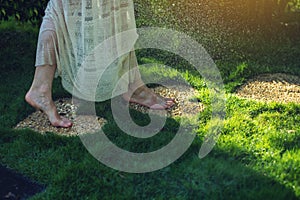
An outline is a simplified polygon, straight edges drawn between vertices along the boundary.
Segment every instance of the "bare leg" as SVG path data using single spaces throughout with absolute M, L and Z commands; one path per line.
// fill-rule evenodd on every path
M 49 65 L 44 65 L 46 66 L 42 66 L 36 67 L 34 78 L 33 82 L 30 89 L 27 93 L 25 97 L 25 100 L 32 106 L 43 111 L 47 116 L 50 122 L 53 126 L 60 127 L 70 127 L 72 126 L 72 122 L 65 118 L 62 118 L 58 113 L 54 103 L 52 99 L 52 84 L 56 68 L 56 65 L 51 66 Z
M 48 18 L 44 18 L 41 27 L 38 42 L 37 54 L 37 58 L 45 57 L 44 58 L 43 62 L 37 62 L 36 64 L 41 66 L 36 67 L 34 78 L 31 87 L 25 96 L 25 100 L 32 106 L 43 111 L 47 116 L 50 122 L 53 126 L 60 127 L 69 127 L 73 125 L 68 119 L 60 117 L 52 99 L 52 84 L 56 69 L 56 58 L 55 54 L 57 39 L 55 27 L 52 21 Z
M 129 66 L 131 69 L 129 74 L 130 78 L 129 77 L 130 80 L 128 86 L 128 92 L 123 94 L 123 97 L 126 101 L 135 103 L 157 110 L 162 110 L 167 109 L 173 106 L 175 102 L 174 101 L 173 99 L 168 98 L 164 98 L 155 93 L 150 89 L 146 86 L 141 77 L 140 70 L 139 72 L 136 56 L 134 51 L 131 51 L 126 59 L 124 59 L 123 64 L 125 66 Z

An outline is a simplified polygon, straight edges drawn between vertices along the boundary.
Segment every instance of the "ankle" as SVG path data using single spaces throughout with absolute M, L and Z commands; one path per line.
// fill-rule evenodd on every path
M 30 91 L 33 92 L 41 94 L 49 94 L 51 93 L 51 89 L 50 85 L 45 83 L 46 84 L 37 85 L 39 86 L 33 85 L 31 86 Z

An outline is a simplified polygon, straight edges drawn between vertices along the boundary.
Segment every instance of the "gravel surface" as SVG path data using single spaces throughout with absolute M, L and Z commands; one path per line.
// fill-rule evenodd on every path
M 104 125 L 106 121 L 105 119 L 96 116 L 84 115 L 77 115 L 76 112 L 77 108 L 76 103 L 74 104 L 71 99 L 60 99 L 55 102 L 59 114 L 73 121 L 73 126 L 70 128 L 57 128 L 52 126 L 48 120 L 45 114 L 40 111 L 37 111 L 28 116 L 27 118 L 17 124 L 15 128 L 18 129 L 28 128 L 41 133 L 50 132 L 57 133 L 61 135 L 70 136 L 82 134 L 89 132 L 93 132 L 100 129 Z M 185 85 L 176 85 L 174 86 L 168 86 L 168 88 L 160 86 L 159 87 L 151 88 L 154 92 L 162 96 L 171 98 L 175 99 L 175 105 L 171 108 L 167 110 L 167 117 L 184 116 L 194 116 L 198 113 L 204 110 L 204 106 L 198 101 L 193 98 L 197 92 L 192 88 Z M 134 103 L 130 103 L 129 106 L 130 108 L 135 109 L 143 113 L 149 113 L 149 108 Z M 159 111 L 153 111 L 156 115 L 165 114 L 165 112 Z M 124 105 L 125 107 L 127 103 L 124 100 L 119 103 Z
M 253 78 L 249 80 L 242 86 L 237 90 L 236 94 L 241 97 L 246 98 L 254 99 L 260 101 L 268 102 L 272 102 L 289 103 L 289 102 L 300 103 L 300 77 L 281 73 L 274 74 L 263 74 Z
M 263 74 L 249 80 L 243 85 L 237 89 L 236 93 L 239 97 L 253 99 L 266 102 L 273 102 L 290 103 L 288 102 L 300 103 L 300 77 L 281 73 L 277 73 L 275 74 Z M 96 116 L 80 115 L 76 115 L 76 106 L 71 101 L 71 99 L 58 99 L 55 103 L 60 114 L 73 121 L 73 126 L 70 128 L 58 128 L 51 126 L 45 115 L 39 111 L 33 113 L 16 125 L 16 129 L 28 128 L 41 133 L 52 132 L 68 136 L 77 135 L 99 129 L 105 124 L 106 120 Z M 204 106 L 194 98 L 197 92 L 195 89 L 184 85 L 174 85 L 167 88 L 159 86 L 151 89 L 158 94 L 165 97 L 169 97 L 175 99 L 176 104 L 171 108 L 167 110 L 167 117 L 182 116 L 194 116 L 198 113 L 204 110 Z M 148 113 L 149 109 L 138 104 L 130 103 L 130 108 L 135 109 L 143 113 Z M 158 115 L 165 112 L 155 111 Z M 124 100 L 120 103 L 126 104 Z

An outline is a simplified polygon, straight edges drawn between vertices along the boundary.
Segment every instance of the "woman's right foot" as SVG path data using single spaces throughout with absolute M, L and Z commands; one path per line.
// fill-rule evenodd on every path
M 128 92 L 123 94 L 123 97 L 126 101 L 139 104 L 147 107 L 154 110 L 163 110 L 171 108 L 175 103 L 174 99 L 161 97 L 161 96 L 155 93 L 145 85 L 144 85 L 135 90 L 129 88 L 129 90 Z M 135 86 L 132 88 L 136 88 Z
M 47 116 L 52 126 L 59 127 L 68 128 L 72 126 L 72 122 L 69 120 L 65 118 L 60 116 L 57 111 L 56 107 L 51 97 L 51 94 L 47 94 L 46 92 L 42 92 L 37 89 L 36 90 L 32 89 L 30 89 L 26 95 L 25 98 L 26 102 L 31 105 L 31 106 L 44 112 Z

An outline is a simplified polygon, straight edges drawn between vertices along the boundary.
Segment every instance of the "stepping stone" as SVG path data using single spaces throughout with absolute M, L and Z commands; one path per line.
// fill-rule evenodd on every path
M 32 181 L 25 177 L 21 174 L 15 172 L 1 165 L 0 166 L 0 187 L 1 185 L 0 194 L 0 199 L 3 200 L 27 199 L 35 194 L 43 191 L 44 190 L 44 186 Z

